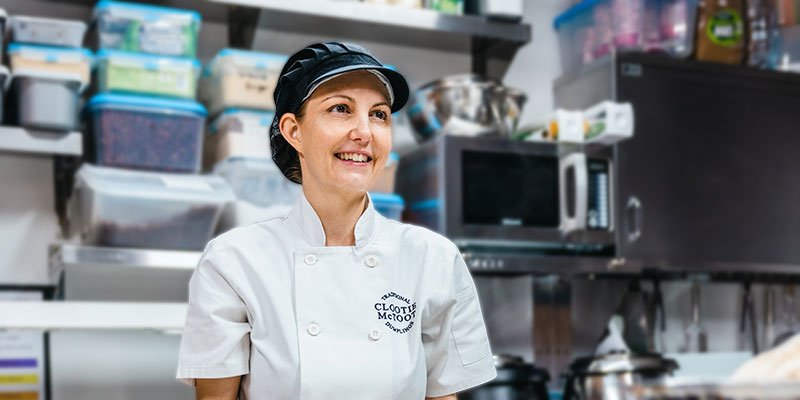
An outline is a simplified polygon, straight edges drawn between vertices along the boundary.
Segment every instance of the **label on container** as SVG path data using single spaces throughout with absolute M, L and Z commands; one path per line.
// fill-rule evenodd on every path
M 715 44 L 722 46 L 728 47 L 740 45 L 743 35 L 743 23 L 740 15 L 736 10 L 726 9 L 715 14 L 709 18 L 707 26 L 706 33 L 710 40 Z
M 169 188 L 175 189 L 199 191 L 205 191 L 210 192 L 214 189 L 206 182 L 202 180 L 198 179 L 186 179 L 186 177 L 180 177 L 162 176 L 161 179 L 164 185 Z

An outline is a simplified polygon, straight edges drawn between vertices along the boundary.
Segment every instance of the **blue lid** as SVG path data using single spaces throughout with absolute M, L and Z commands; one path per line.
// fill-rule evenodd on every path
M 267 115 L 271 118 L 275 115 L 273 111 L 242 108 L 227 108 L 223 110 L 222 114 L 227 115 L 240 113 L 244 113 L 259 114 L 266 117 Z
M 46 52 L 55 55 L 62 54 L 81 55 L 90 59 L 92 58 L 92 52 L 85 48 L 73 48 L 39 45 L 33 44 L 9 43 L 7 49 L 9 54 L 25 50 Z
M 205 108 L 199 103 L 193 101 L 169 99 L 163 98 L 133 95 L 109 94 L 106 93 L 93 96 L 86 106 L 90 111 L 98 107 L 106 105 L 117 105 L 165 109 L 191 112 L 203 116 L 207 114 Z
M 560 25 L 572 19 L 577 15 L 588 10 L 596 5 L 600 0 L 584 0 L 579 3 L 569 8 L 568 10 L 561 14 L 554 20 L 553 25 L 554 29 L 559 30 Z
M 151 54 L 114 50 L 101 49 L 96 54 L 96 59 L 104 58 L 117 57 L 141 60 L 144 62 L 153 62 L 166 61 L 178 63 L 190 63 L 193 67 L 200 68 L 201 64 L 199 60 L 195 59 L 181 57 L 165 56 Z
M 403 198 L 399 195 L 391 193 L 369 192 L 370 199 L 373 201 L 375 207 L 388 206 L 396 205 L 401 207 L 405 205 Z
M 144 12 L 153 14 L 157 17 L 162 15 L 175 14 L 189 15 L 194 21 L 201 22 L 201 15 L 196 11 L 166 7 L 140 4 L 122 2 L 111 0 L 101 0 L 96 4 L 94 9 L 95 15 L 99 11 L 112 8 L 121 8 Z
M 422 210 L 434 208 L 438 208 L 440 204 L 440 203 L 439 199 L 429 199 L 412 204 L 410 207 L 411 210 Z
M 399 161 L 399 155 L 397 153 L 393 152 L 391 152 L 389 156 L 389 159 L 393 161 Z

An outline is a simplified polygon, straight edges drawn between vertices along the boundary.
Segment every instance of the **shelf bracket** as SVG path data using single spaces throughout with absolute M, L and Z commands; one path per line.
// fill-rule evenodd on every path
M 252 49 L 261 13 L 261 8 L 241 6 L 228 6 L 228 42 L 231 48 Z

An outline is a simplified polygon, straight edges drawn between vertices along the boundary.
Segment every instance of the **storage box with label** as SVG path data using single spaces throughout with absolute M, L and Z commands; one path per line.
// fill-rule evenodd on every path
M 200 85 L 200 98 L 207 106 L 210 114 L 214 115 L 226 108 L 244 108 L 264 110 L 274 110 L 273 94 L 280 72 L 288 58 L 284 55 L 229 49 L 221 50 L 204 70 Z
M 171 57 L 107 50 L 102 50 L 97 53 L 97 77 L 96 81 L 99 92 L 126 92 L 131 93 L 194 99 L 196 95 L 197 80 L 201 69 L 200 62 L 194 59 Z

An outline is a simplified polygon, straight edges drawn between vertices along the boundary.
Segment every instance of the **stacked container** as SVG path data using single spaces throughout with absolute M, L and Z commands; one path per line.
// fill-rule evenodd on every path
M 85 244 L 107 246 L 191 250 L 201 250 L 212 236 L 225 204 L 233 200 L 233 195 L 225 181 L 216 176 L 200 175 L 206 109 L 195 101 L 200 64 L 195 57 L 200 18 L 197 12 L 112 1 L 102 1 L 96 4 L 91 36 L 98 47 L 93 88 L 97 91 L 85 108 L 88 135 L 84 155 L 93 164 L 84 164 L 76 175 L 74 192 L 70 202 L 70 231 L 79 236 Z
M 13 101 L 9 102 L 5 117 L 10 123 L 33 129 L 51 131 L 72 131 L 78 128 L 79 97 L 90 81 L 90 72 L 92 60 L 91 51 L 81 48 L 86 30 L 86 24 L 79 21 L 23 16 L 14 16 L 9 19 L 11 42 L 8 46 L 7 51 L 11 69 L 10 90 Z M 2 70 L 0 76 L 8 76 L 7 70 Z M 2 17 L 5 27 L 5 12 Z
M 662 52 L 677 57 L 687 57 L 692 53 L 697 0 L 584 0 L 557 17 L 554 22 L 554 28 L 558 33 L 562 67 L 565 74 L 574 73 L 583 66 L 605 57 L 616 51 L 640 50 Z
M 206 133 L 204 147 L 204 164 L 206 168 L 223 177 L 233 188 L 237 200 L 229 205 L 224 213 L 220 226 L 222 230 L 252 223 L 286 213 L 301 192 L 301 187 L 285 178 L 272 161 L 269 143 L 269 133 L 274 114 L 273 92 L 287 57 L 283 55 L 230 49 L 222 49 L 204 69 L 200 82 L 199 96 L 206 105 L 212 117 Z

